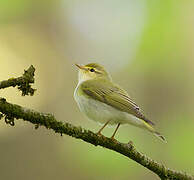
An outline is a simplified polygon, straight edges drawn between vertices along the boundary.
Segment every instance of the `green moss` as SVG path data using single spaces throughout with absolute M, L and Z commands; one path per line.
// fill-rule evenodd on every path
M 18 86 L 18 88 L 21 92 L 22 90 L 22 96 L 29 95 L 34 95 L 34 93 L 36 90 L 31 87 L 31 83 L 34 83 L 34 75 L 35 69 L 32 65 L 27 69 L 29 70 L 25 70 L 23 75 L 21 77 L 15 78 L 11 78 L 7 80 L 3 81 L 0 82 L 0 89 L 6 88 L 9 87 L 13 87 Z

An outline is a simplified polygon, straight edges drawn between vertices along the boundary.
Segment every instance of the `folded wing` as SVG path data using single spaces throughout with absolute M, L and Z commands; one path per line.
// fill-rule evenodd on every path
M 90 97 L 97 100 L 112 106 L 113 107 L 121 111 L 126 112 L 135 116 L 143 120 L 149 124 L 152 125 L 154 125 L 154 123 L 146 118 L 141 112 L 139 107 L 129 96 L 126 91 L 125 91 L 118 86 L 113 84 L 110 81 L 101 79 L 96 79 L 98 80 L 90 80 L 83 82 L 80 86 L 80 87 L 85 94 Z

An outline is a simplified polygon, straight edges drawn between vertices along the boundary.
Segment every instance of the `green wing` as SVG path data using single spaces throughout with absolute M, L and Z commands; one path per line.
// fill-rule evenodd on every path
M 80 84 L 80 87 L 83 93 L 88 96 L 92 98 L 112 106 L 117 109 L 121 111 L 126 112 L 135 116 L 143 120 L 151 125 L 154 125 L 154 123 L 147 119 L 140 111 L 140 109 L 137 104 L 133 101 L 131 99 L 127 93 L 127 92 L 120 88 L 120 87 L 105 79 L 98 79 L 94 80 L 89 80 L 84 82 Z

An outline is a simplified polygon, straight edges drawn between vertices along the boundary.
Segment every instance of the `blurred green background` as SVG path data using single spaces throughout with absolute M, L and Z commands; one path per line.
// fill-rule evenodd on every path
M 73 63 L 83 63 L 96 62 L 102 64 L 111 72 L 113 79 L 126 89 L 136 102 L 140 105 L 147 116 L 157 124 L 157 129 L 166 136 L 168 143 L 164 144 L 147 132 L 130 126 L 121 126 L 116 138 L 122 142 L 132 140 L 137 148 L 152 158 L 174 169 L 194 174 L 194 115 L 193 111 L 194 103 L 194 47 L 194 1 L 162 0 L 135 1 L 131 0 L 115 1 L 63 0 L 59 1 L 51 0 L 0 0 L 0 61 L 1 65 L 0 78 L 2 80 L 18 76 L 32 64 L 36 67 L 36 81 L 34 86 L 37 90 L 33 97 L 21 97 L 19 92 L 13 88 L 1 90 L 0 95 L 4 97 L 10 102 L 22 105 L 42 112 L 53 113 L 58 120 L 65 121 L 95 131 L 101 127 L 94 122 L 87 120 L 80 112 L 73 98 L 73 92 L 77 82 L 77 70 Z M 80 179 L 89 180 L 107 179 L 116 180 L 126 180 L 130 179 L 141 180 L 153 180 L 158 179 L 154 174 L 138 164 L 115 152 L 88 144 L 70 137 L 57 135 L 51 131 L 40 128 L 34 131 L 34 126 L 19 119 L 14 127 L 10 127 L 1 121 L 0 130 L 0 178 L 8 180 L 16 179 L 41 180 L 65 179 L 74 180 Z M 108 128 L 103 131 L 104 135 L 110 136 L 115 128 Z

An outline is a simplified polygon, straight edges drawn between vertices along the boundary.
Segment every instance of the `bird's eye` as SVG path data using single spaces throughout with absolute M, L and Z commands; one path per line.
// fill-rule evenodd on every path
M 92 67 L 92 69 L 90 69 L 90 72 L 94 72 L 95 71 Z

